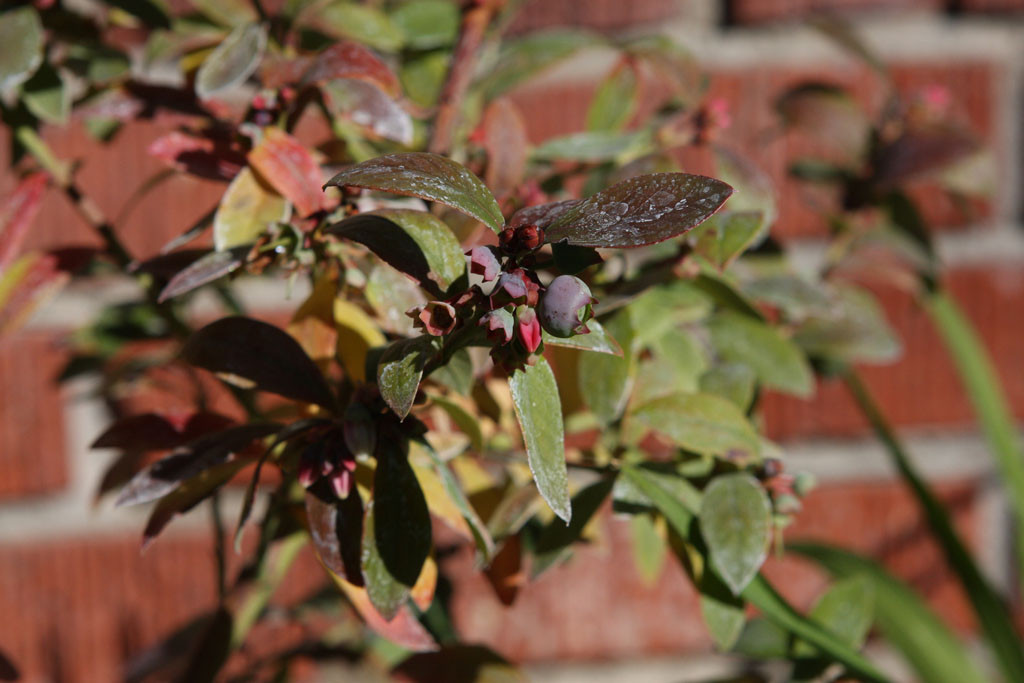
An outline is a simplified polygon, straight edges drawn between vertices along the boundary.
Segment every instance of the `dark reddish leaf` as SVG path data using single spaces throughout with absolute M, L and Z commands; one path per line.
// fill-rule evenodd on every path
M 183 358 L 192 364 L 228 378 L 235 382 L 304 402 L 317 404 L 329 408 L 335 406 L 335 399 L 322 373 L 293 337 L 275 326 L 245 317 L 228 317 L 210 324 L 196 332 L 188 339 L 182 351 Z
M 360 163 L 339 173 L 326 184 L 330 186 L 352 186 L 417 197 L 447 205 L 483 222 L 497 232 L 501 230 L 504 220 L 495 198 L 479 178 L 459 163 L 440 155 L 422 152 L 412 152 L 386 155 Z
M 271 54 L 264 57 L 259 70 L 259 75 L 262 86 L 267 89 L 278 90 L 285 86 L 297 84 L 301 81 L 303 76 L 310 68 L 314 61 L 313 57 L 303 56 L 287 58 L 275 54 Z
M 433 683 L 441 680 L 447 683 L 483 683 L 487 681 L 501 681 L 505 683 L 524 683 L 528 679 L 513 666 L 493 651 L 481 645 L 445 645 L 439 652 L 416 654 L 408 657 L 392 671 L 398 680 L 410 683 Z
M 360 563 L 363 523 L 363 504 L 356 488 L 344 499 L 338 499 L 326 485 L 312 487 L 306 494 L 306 510 L 313 544 L 323 564 L 331 571 L 356 586 L 364 586 Z
M 188 658 L 188 664 L 179 677 L 175 679 L 176 683 L 212 683 L 230 655 L 233 626 L 233 617 L 226 608 L 220 607 L 213 615 Z
M 201 286 L 221 278 L 233 272 L 242 266 L 250 249 L 248 245 L 227 250 L 211 252 L 205 256 L 195 261 L 172 278 L 161 292 L 158 300 L 162 302 L 193 290 Z
M 55 256 L 47 254 L 30 253 L 21 257 L 0 272 L 0 336 L 10 333 L 22 325 L 36 308 L 56 294 L 69 278 L 69 274 L 58 269 L 59 261 Z
M 118 506 L 140 504 L 160 498 L 177 488 L 181 483 L 198 475 L 208 469 L 226 463 L 237 453 L 243 450 L 256 440 L 267 436 L 279 430 L 281 425 L 263 423 L 255 423 L 234 427 L 201 437 L 177 449 L 170 455 L 139 472 L 121 493 L 116 502 Z
M 366 589 L 351 584 L 332 573 L 332 577 L 345 594 L 370 629 L 392 642 L 413 652 L 423 652 L 437 650 L 437 644 L 408 607 L 404 605 L 391 620 L 387 620 L 375 609 L 370 600 Z
M 151 513 L 143 534 L 142 550 L 146 549 L 165 527 L 176 517 L 187 512 L 206 499 L 238 473 L 242 469 L 250 464 L 246 460 L 235 460 L 213 466 L 182 483 L 177 489 L 162 497 Z
M 564 213 L 546 229 L 547 241 L 594 247 L 636 247 L 660 242 L 686 232 L 715 213 L 732 193 L 732 188 L 721 181 L 703 176 L 680 173 L 661 173 L 627 179 L 585 200 Z
M 940 170 L 948 165 L 977 151 L 978 147 L 976 140 L 960 130 L 942 127 L 937 127 L 924 130 L 915 130 L 909 131 L 891 143 L 882 147 L 878 152 L 875 159 L 875 181 L 882 185 L 890 186 L 904 182 L 920 175 Z
M 215 413 L 198 412 L 189 415 L 183 420 L 177 420 L 153 413 L 147 413 L 125 417 L 117 421 L 105 430 L 92 444 L 91 448 L 116 448 L 124 450 L 141 451 L 167 450 L 180 446 L 205 434 L 225 429 L 233 423 L 231 419 Z
M 246 163 L 244 154 L 236 147 L 227 142 L 208 138 L 191 136 L 181 132 L 175 131 L 155 140 L 148 148 L 148 153 L 175 169 L 205 178 L 220 180 L 232 180 Z
M 302 78 L 303 83 L 321 83 L 340 78 L 363 80 L 376 86 L 392 97 L 398 97 L 401 93 L 399 82 L 396 76 L 384 62 L 366 47 L 350 41 L 341 41 L 321 52 L 315 59 L 312 65 Z
M 270 185 L 282 195 L 292 202 L 301 216 L 307 216 L 321 209 L 326 198 L 322 189 L 323 182 L 320 167 L 306 148 L 293 137 L 279 128 L 266 128 L 260 143 L 248 155 L 249 162 Z
M 518 534 L 506 539 L 500 550 L 494 556 L 491 563 L 485 571 L 485 575 L 500 601 L 507 606 L 512 605 L 526 577 L 522 567 L 522 545 Z
M 517 107 L 508 98 L 499 98 L 490 104 L 485 112 L 482 124 L 483 128 L 483 145 L 487 155 L 487 163 L 485 181 L 497 197 L 501 197 L 510 193 L 521 184 L 525 171 L 528 152 L 528 140 L 525 123 Z
M 41 202 L 48 180 L 47 174 L 40 172 L 29 175 L 20 182 L 12 194 L 5 198 L 0 208 L 0 271 L 8 266 L 16 257 L 31 225 L 38 213 L 41 206 Z
M 543 229 L 546 228 L 568 210 L 580 204 L 583 200 L 562 200 L 523 208 L 513 214 L 508 223 L 508 228 L 516 228 L 526 225 L 535 225 Z
M 155 257 L 133 265 L 130 272 L 137 273 L 142 273 L 154 276 L 159 282 L 167 282 L 177 274 L 197 261 L 208 253 L 208 249 L 187 249 L 159 255 Z
M 8 656 L 4 652 L 0 651 L 0 681 L 16 681 L 20 679 L 20 672 Z
M 413 141 L 413 124 L 411 116 L 402 106 L 373 84 L 364 81 L 352 79 L 337 79 L 322 85 L 323 96 L 332 113 L 344 117 L 381 138 L 395 141 L 410 146 Z

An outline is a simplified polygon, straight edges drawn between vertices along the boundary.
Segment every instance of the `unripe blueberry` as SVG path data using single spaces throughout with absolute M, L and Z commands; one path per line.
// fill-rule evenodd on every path
M 597 301 L 592 297 L 589 287 L 576 276 L 562 275 L 553 280 L 540 300 L 539 313 L 541 324 L 545 330 L 554 336 L 564 338 L 588 332 L 585 324 L 592 316 L 591 305 Z

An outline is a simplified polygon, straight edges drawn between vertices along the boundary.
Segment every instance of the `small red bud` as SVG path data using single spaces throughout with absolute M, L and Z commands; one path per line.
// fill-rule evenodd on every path
M 540 324 L 534 309 L 522 306 L 516 310 L 516 325 L 517 335 L 522 344 L 530 354 L 534 353 L 540 346 L 542 337 Z

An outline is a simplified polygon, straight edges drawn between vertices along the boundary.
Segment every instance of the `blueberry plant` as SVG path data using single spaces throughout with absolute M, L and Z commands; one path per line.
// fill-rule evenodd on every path
M 875 615 L 872 596 L 892 580 L 864 581 L 868 569 L 847 572 L 807 615 L 786 603 L 759 570 L 813 482 L 784 469 L 780 450 L 760 433 L 758 405 L 765 388 L 809 398 L 818 373 L 894 357 L 899 346 L 869 294 L 831 268 L 816 282 L 793 274 L 769 232 L 776 213 L 769 181 L 725 141 L 729 113 L 705 96 L 705 81 L 690 54 L 662 36 L 615 40 L 573 29 L 508 37 L 517 2 L 422 0 L 362 3 L 337 0 L 192 0 L 170 9 L 162 0 L 7 3 L 0 12 L 0 105 L 20 183 L 0 209 L 0 334 L 9 334 L 65 282 L 119 273 L 137 283 L 137 299 L 107 308 L 67 341 L 73 355 L 61 377 L 91 376 L 114 416 L 94 446 L 118 451 L 100 486 L 121 505 L 152 504 L 143 544 L 151 544 L 173 519 L 204 503 L 213 512 L 219 605 L 131 664 L 130 677 L 173 676 L 188 681 L 286 676 L 296 660 L 363 660 L 417 681 L 520 674 L 449 618 L 444 558 L 468 545 L 500 601 L 511 605 L 524 585 L 593 539 L 607 507 L 629 520 L 639 573 L 652 581 L 668 557 L 680 563 L 700 593 L 700 612 L 718 648 L 792 660 L 794 675 L 886 679 L 859 651 Z M 77 165 L 44 142 L 46 125 L 77 125 L 111 146 L 134 120 L 157 117 L 177 124 L 147 149 L 166 166 L 127 198 L 174 190 L 168 181 L 184 173 L 223 184 L 221 199 L 158 254 L 129 253 L 117 218 L 107 217 L 76 180 Z M 596 46 L 619 56 L 593 96 L 584 131 L 529 146 L 521 113 L 505 93 L 555 62 Z M 860 167 L 805 162 L 799 173 L 846 187 L 846 209 L 880 205 L 901 225 L 913 205 L 897 190 L 907 157 L 892 150 L 892 118 L 873 127 L 863 118 Z M 19 253 L 48 186 L 63 193 L 102 244 Z M 852 107 L 834 90 L 810 86 L 780 103 L 789 126 L 821 109 L 847 131 Z M 195 399 L 187 412 L 139 412 L 122 398 L 170 376 L 183 380 Z M 246 315 L 244 292 L 257 275 L 298 302 L 289 322 L 280 326 Z M 315 584 L 297 604 L 271 601 L 297 553 L 311 545 L 331 590 Z M 283 622 L 301 625 L 304 639 L 277 650 L 248 646 L 253 627 Z M 678 151 L 708 150 L 717 162 L 716 178 L 681 172 Z M 854 559 L 804 547 L 841 575 Z M 930 157 L 932 166 L 954 161 L 975 148 L 965 139 L 959 149 Z M 198 305 L 205 291 L 216 303 L 215 315 Z

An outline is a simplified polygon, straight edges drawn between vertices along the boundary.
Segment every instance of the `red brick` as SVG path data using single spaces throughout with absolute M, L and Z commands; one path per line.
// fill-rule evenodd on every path
M 522 7 L 510 28 L 510 33 L 521 33 L 558 26 L 595 29 L 601 31 L 616 31 L 669 19 L 678 14 L 680 8 L 677 0 L 632 0 L 626 3 L 619 0 L 589 0 L 583 3 L 576 0 L 528 0 Z
M 66 357 L 55 345 L 56 337 L 51 333 L 31 331 L 0 340 L 0 424 L 0 498 L 15 498 L 57 492 L 68 483 L 62 393 L 56 383 L 56 377 Z
M 974 414 L 944 347 L 925 312 L 908 294 L 882 289 L 879 293 L 889 319 L 904 343 L 903 356 L 896 364 L 863 368 L 863 376 L 886 416 L 897 426 L 932 425 L 968 428 L 974 424 Z M 993 361 L 1015 415 L 1024 420 L 1024 349 L 1019 342 L 1022 332 L 1021 319 L 1011 313 L 1024 307 L 1024 273 L 1016 266 L 980 266 L 953 270 L 948 275 L 948 286 L 980 334 Z M 762 405 L 769 438 L 782 439 L 816 436 L 851 436 L 867 433 L 868 427 L 839 381 L 824 381 L 812 399 L 805 401 L 768 393 Z
M 628 525 L 615 520 L 605 525 L 601 546 L 579 549 L 573 559 L 524 587 L 512 607 L 503 607 L 484 578 L 474 572 L 471 552 L 455 555 L 446 566 L 455 585 L 452 606 L 456 626 L 465 637 L 488 644 L 514 660 L 607 659 L 709 650 L 710 642 L 700 618 L 696 594 L 676 561 L 670 559 L 654 587 L 643 585 L 633 564 Z M 790 539 L 803 538 L 843 545 L 877 558 L 915 587 L 944 618 L 960 631 L 972 626 L 966 603 L 921 520 L 913 500 L 893 481 L 820 486 L 807 499 L 805 509 L 786 535 Z M 788 558 L 782 561 L 770 560 L 765 572 L 798 607 L 807 608 L 826 586 L 823 574 L 804 563 Z M 950 504 L 959 527 L 972 541 L 980 529 L 976 511 L 978 488 L 974 481 L 940 485 L 940 495 Z
M 754 24 L 784 21 L 799 21 L 810 15 L 824 12 L 844 14 L 862 13 L 868 11 L 897 11 L 929 9 L 937 10 L 942 8 L 943 4 L 942 0 L 725 0 L 727 19 L 730 23 L 747 24 Z

